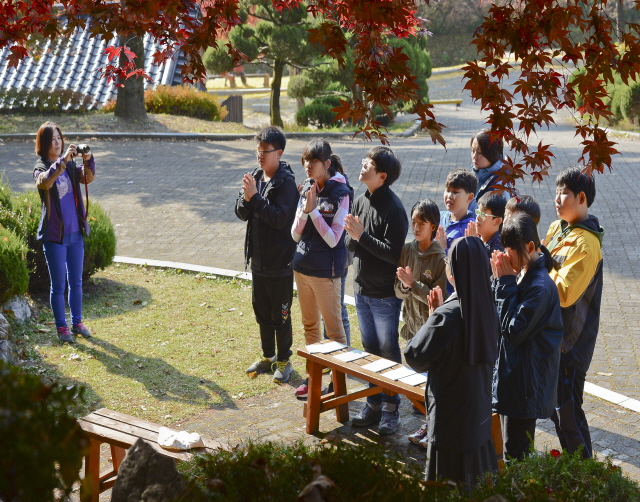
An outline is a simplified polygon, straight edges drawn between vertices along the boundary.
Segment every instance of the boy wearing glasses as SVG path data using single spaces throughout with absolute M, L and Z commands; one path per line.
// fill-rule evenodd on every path
M 504 249 L 501 243 L 500 237 L 505 211 L 506 201 L 502 193 L 494 191 L 483 194 L 478 201 L 478 207 L 475 211 L 476 218 L 476 222 L 470 222 L 465 232 L 465 236 L 476 236 L 481 239 L 487 251 L 490 259 L 494 250 L 503 251 Z
M 280 160 L 286 145 L 286 138 L 281 128 L 269 126 L 257 133 L 254 139 L 258 143 L 255 152 L 259 166 L 251 173 L 245 174 L 235 208 L 236 214 L 240 220 L 247 222 L 245 242 L 245 269 L 250 261 L 252 276 L 252 303 L 260 332 L 262 357 L 246 370 L 247 374 L 255 375 L 273 370 L 273 380 L 277 383 L 283 383 L 289 380 L 294 369 L 290 361 L 292 341 L 292 329 L 290 313 L 293 290 L 293 277 L 292 262 L 296 244 L 292 238 L 290 229 L 293 223 L 299 196 L 293 172 L 288 164 Z
M 378 146 L 371 149 L 363 160 L 359 180 L 367 186 L 367 191 L 355 200 L 351 213 L 345 217 L 346 243 L 349 250 L 355 252 L 354 263 L 354 289 L 356 308 L 364 349 L 368 352 L 396 362 L 402 363 L 398 330 L 400 311 L 402 301 L 395 296 L 394 283 L 398 264 L 409 226 L 407 215 L 403 204 L 390 187 L 398 178 L 401 172 L 401 164 L 391 149 L 385 146 Z M 379 424 L 378 430 L 380 434 L 393 434 L 398 428 L 400 397 L 380 393 L 368 397 L 366 406 L 352 421 L 353 426 L 364 426 Z

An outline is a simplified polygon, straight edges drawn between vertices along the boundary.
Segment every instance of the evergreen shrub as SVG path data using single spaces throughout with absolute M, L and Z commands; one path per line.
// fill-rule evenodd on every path
M 27 292 L 29 283 L 29 275 L 26 258 L 27 252 L 26 246 L 22 239 L 11 230 L 0 227 L 0 304 L 4 303 L 12 297 L 16 295 L 23 295 Z
M 341 125 L 334 122 L 335 112 L 330 111 L 335 107 L 340 105 L 340 99 L 336 96 L 325 96 L 313 99 L 310 103 L 300 108 L 295 115 L 296 123 L 302 126 L 306 126 L 310 125 L 315 126 L 321 129 L 335 125 Z

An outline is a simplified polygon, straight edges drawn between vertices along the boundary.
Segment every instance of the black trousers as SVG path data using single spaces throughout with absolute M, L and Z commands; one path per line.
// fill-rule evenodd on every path
M 268 277 L 253 273 L 252 278 L 252 302 L 256 320 L 259 325 L 263 357 L 272 357 L 277 354 L 277 361 L 287 361 L 292 354 L 291 348 L 292 344 L 292 328 L 290 312 L 293 296 L 293 274 L 282 277 Z
M 534 440 L 536 423 L 536 418 L 528 419 L 521 419 L 504 415 L 500 415 L 501 424 L 504 447 L 504 453 L 506 457 L 520 460 L 524 459 L 529 453 L 530 447 Z
M 590 458 L 592 454 L 592 446 L 588 423 L 582 407 L 583 403 L 583 396 L 586 374 L 572 368 L 561 366 L 558 380 L 556 412 L 550 417 L 555 424 L 557 435 L 563 449 L 571 453 L 582 447 L 582 458 Z

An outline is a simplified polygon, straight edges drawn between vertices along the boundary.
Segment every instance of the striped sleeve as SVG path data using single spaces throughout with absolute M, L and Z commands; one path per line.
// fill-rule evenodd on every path
M 305 199 L 302 197 L 300 197 L 293 225 L 291 231 L 292 238 L 295 242 L 299 242 L 300 240 L 309 215 L 303 211 L 304 203 Z
M 347 195 L 340 200 L 339 206 L 333 219 L 331 226 L 328 225 L 317 208 L 310 213 L 313 223 L 316 229 L 322 237 L 325 242 L 332 248 L 337 245 L 344 231 L 345 218 L 349 210 L 349 196 Z

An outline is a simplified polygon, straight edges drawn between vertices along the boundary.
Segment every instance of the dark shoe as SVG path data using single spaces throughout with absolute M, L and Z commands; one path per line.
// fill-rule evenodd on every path
M 399 423 L 399 410 L 392 412 L 382 411 L 382 416 L 380 421 L 378 430 L 379 434 L 383 435 L 387 435 L 395 433 L 397 431 Z
M 250 366 L 246 369 L 246 373 L 249 374 L 254 373 L 255 375 L 271 371 L 272 366 L 275 361 L 275 355 L 271 358 L 263 358 L 255 362 Z
M 64 327 L 58 327 L 57 330 L 58 337 L 61 342 L 66 343 L 75 343 L 75 341 L 69 330 L 67 326 L 62 326 Z
M 72 333 L 76 335 L 80 335 L 84 337 L 85 338 L 90 338 L 92 337 L 91 333 L 81 321 L 80 323 L 72 325 Z
M 373 424 L 378 424 L 380 421 L 382 416 L 382 412 L 380 409 L 376 410 L 372 409 L 367 402 L 363 409 L 352 420 L 352 425 L 358 427 L 364 427 Z
M 293 372 L 293 367 L 292 363 L 288 360 L 284 361 L 277 361 L 272 364 L 272 367 L 274 371 L 273 380 L 276 383 L 284 383 L 288 382 Z

